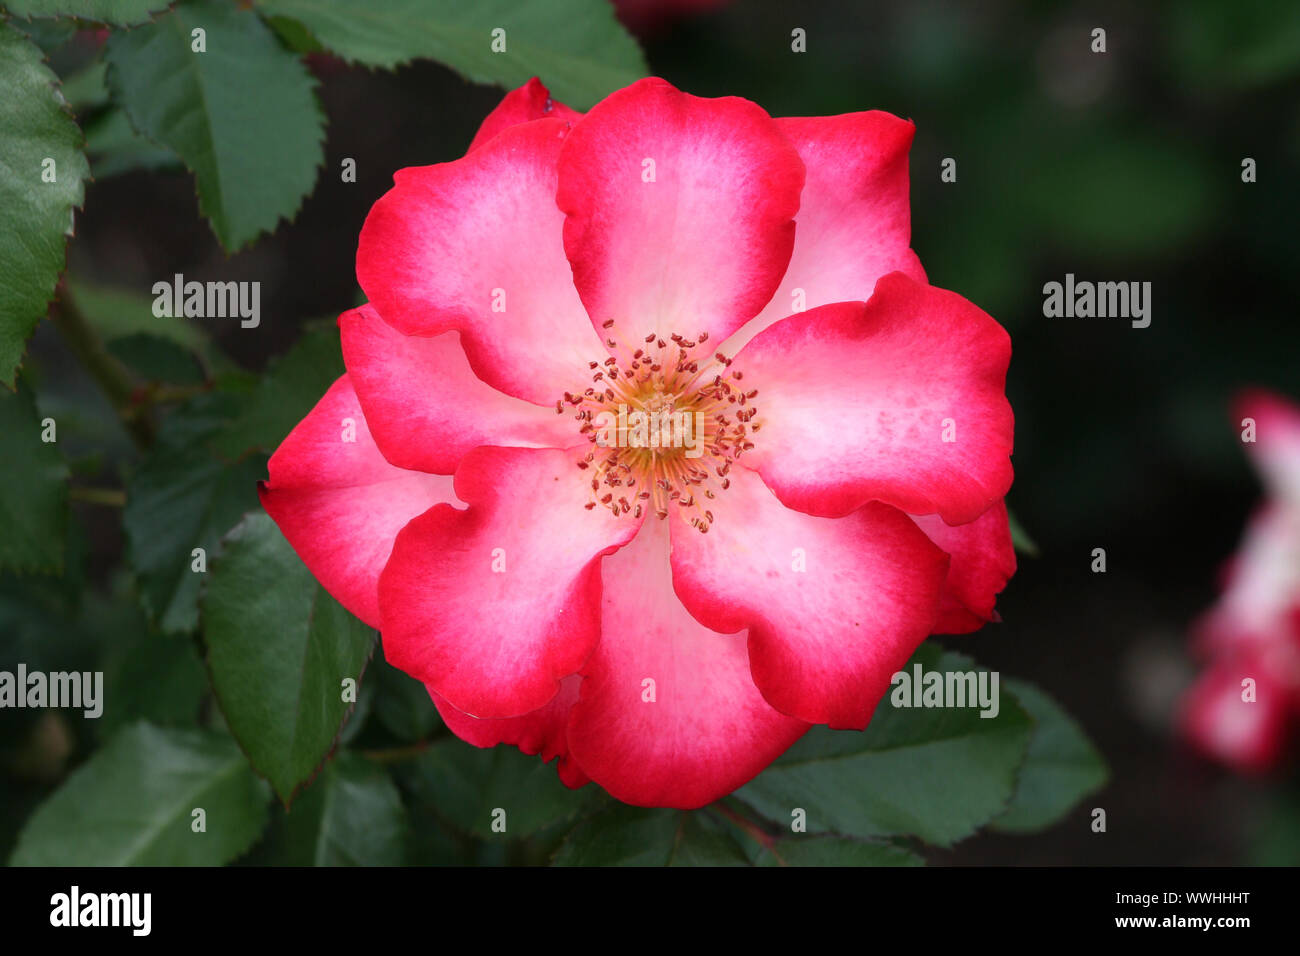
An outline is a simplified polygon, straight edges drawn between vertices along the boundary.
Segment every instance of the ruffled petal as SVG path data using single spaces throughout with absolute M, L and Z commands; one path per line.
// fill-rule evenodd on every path
M 477 747 L 488 748 L 503 744 L 515 745 L 525 754 L 540 756 L 544 763 L 558 758 L 557 771 L 562 782 L 575 789 L 589 783 L 589 778 L 570 756 L 567 740 L 566 727 L 570 711 L 578 696 L 578 689 L 582 679 L 575 675 L 562 679 L 558 693 L 540 709 L 517 717 L 492 719 L 476 718 L 460 712 L 430 689 L 431 696 L 445 724 L 461 739 Z
M 699 807 L 719 798 L 752 779 L 805 732 L 810 725 L 777 712 L 763 698 L 751 679 L 745 633 L 720 634 L 703 626 L 689 615 L 673 592 L 667 524 L 656 520 L 648 522 L 632 543 L 603 561 L 602 639 L 584 668 L 580 696 L 570 715 L 568 741 L 575 758 L 586 773 L 620 801 L 641 806 Z
M 917 516 L 913 519 L 937 545 L 950 555 L 951 561 L 939 605 L 940 611 L 934 633 L 959 634 L 974 631 L 995 618 L 996 598 L 1016 570 L 1017 562 L 1005 502 L 999 502 L 973 522 L 955 526 L 946 525 L 937 515 Z
M 779 711 L 808 722 L 858 730 L 865 727 L 893 677 L 932 630 L 949 559 L 905 514 L 876 501 L 838 519 L 816 517 L 786 508 L 752 471 L 735 467 L 729 488 L 708 503 L 716 519 L 704 535 L 674 515 L 672 563 L 675 590 L 691 614 L 707 627 L 727 633 L 749 627 L 749 654 L 753 679 L 767 701 Z
M 459 161 L 397 171 L 394 187 L 375 203 L 361 231 L 357 259 L 357 279 L 380 315 L 402 333 L 428 336 L 459 329 L 469 362 L 479 378 L 511 396 L 550 405 L 566 391 L 586 382 L 588 363 L 608 358 L 575 291 L 562 244 L 563 216 L 555 205 L 556 163 L 568 126 L 560 119 L 544 119 L 508 127 Z
M 952 525 L 973 521 L 1004 496 L 1012 482 L 1013 414 L 1004 392 L 1011 340 L 999 324 L 963 298 L 894 273 L 881 279 L 870 302 L 828 305 L 780 321 L 755 337 L 733 360 L 753 390 L 761 429 L 745 459 L 788 506 L 817 515 L 843 515 L 871 500 L 885 501 L 913 515 L 937 513 Z
M 1201 617 L 1195 628 L 1199 645 L 1209 653 L 1261 652 L 1277 645 L 1300 643 L 1300 521 L 1300 513 L 1274 503 L 1263 507 L 1249 521 L 1242 541 L 1226 570 L 1223 592 L 1214 606 Z
M 791 259 L 778 291 L 761 313 L 721 346 L 731 356 L 765 327 L 795 312 L 837 302 L 867 300 L 880 277 L 897 270 L 922 283 L 927 277 L 911 246 L 908 157 L 915 125 L 883 111 L 871 111 L 821 117 L 777 118 L 777 125 L 796 148 L 808 172 L 796 221 L 796 236 Z
M 460 345 L 460 334 L 453 331 L 428 336 L 404 335 L 384 321 L 372 306 L 366 305 L 343 314 L 339 320 L 344 358 L 374 438 L 387 460 L 400 467 L 450 475 L 466 452 L 485 444 L 518 447 L 568 447 L 578 437 L 571 421 L 559 419 L 554 410 L 504 394 L 476 377 Z
M 561 154 L 557 203 L 566 215 L 563 241 L 583 303 L 603 338 L 614 338 L 621 359 L 652 331 L 666 340 L 674 332 L 691 339 L 703 331 L 718 343 L 756 313 L 771 298 L 790 258 L 804 165 L 771 118 L 755 104 L 739 98 L 704 99 L 682 93 L 661 79 L 649 78 L 613 93 L 591 110 L 572 131 Z
M 1201 753 L 1233 768 L 1248 772 L 1265 772 L 1278 764 L 1288 742 L 1289 709 L 1285 693 L 1269 676 L 1268 669 L 1246 656 L 1229 661 L 1217 661 L 1193 686 L 1185 698 L 1179 718 L 1185 735 Z M 1255 680 L 1255 700 L 1243 700 L 1243 679 Z
M 401 469 L 390 464 L 375 445 L 348 375 L 341 376 L 280 446 L 268 463 L 269 480 L 258 484 L 261 503 L 315 577 L 342 605 L 371 627 L 379 627 L 377 584 L 398 532 L 413 518 L 440 503 L 456 501 L 451 478 Z
M 547 87 L 536 76 L 522 86 L 506 94 L 502 101 L 484 120 L 470 145 L 468 152 L 474 151 L 502 131 L 512 126 L 538 119 L 555 118 L 572 123 L 581 118 L 582 114 L 553 99 Z
M 1300 511 L 1300 408 L 1278 395 L 1261 390 L 1251 390 L 1241 395 L 1236 402 L 1237 424 L 1249 418 L 1255 422 L 1255 441 L 1245 444 L 1261 474 L 1271 496 L 1288 503 L 1291 508 Z
M 635 533 L 639 522 L 614 517 L 606 508 L 584 509 L 590 492 L 570 453 L 552 450 L 484 447 L 471 451 L 462 460 L 453 479 L 457 496 L 469 506 L 464 511 L 446 506 L 434 508 L 412 521 L 398 536 L 379 588 L 384 649 L 387 660 L 427 685 L 459 711 L 480 718 L 516 717 L 540 709 L 556 695 L 561 679 L 579 671 L 599 637 L 601 557 L 626 543 Z

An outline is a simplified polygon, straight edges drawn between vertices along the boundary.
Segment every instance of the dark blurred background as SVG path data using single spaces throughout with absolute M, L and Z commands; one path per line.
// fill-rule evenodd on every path
M 659 26 L 644 42 L 652 70 L 695 95 L 745 95 L 776 115 L 826 114 L 880 108 L 916 121 L 912 157 L 913 243 L 932 281 L 976 302 L 1011 330 L 1014 352 L 1008 388 L 1017 415 L 1016 480 L 1008 502 L 1040 552 L 1026 557 L 999 604 L 1004 623 L 946 642 L 998 670 L 1037 681 L 1079 719 L 1111 764 L 1111 783 L 1054 829 L 1038 837 L 981 836 L 931 859 L 955 863 L 1200 864 L 1300 860 L 1268 821 L 1288 790 L 1285 778 L 1243 779 L 1201 762 L 1175 743 L 1168 724 L 1175 699 L 1194 671 L 1184 638 L 1189 623 L 1215 597 L 1217 576 L 1259 494 L 1228 413 L 1231 396 L 1245 385 L 1265 385 L 1300 399 L 1300 284 L 1295 233 L 1300 210 L 1300 5 L 1257 0 L 1126 3 L 741 2 Z M 262 326 L 255 335 L 231 324 L 218 344 L 254 370 L 288 348 L 306 320 L 333 316 L 358 301 L 353 259 L 361 223 L 398 168 L 456 159 L 503 91 L 469 84 L 429 62 L 382 74 L 313 57 L 328 122 L 326 161 L 318 186 L 295 221 L 229 260 L 197 213 L 192 177 L 182 171 L 128 172 L 90 184 L 69 261 L 76 277 L 145 293 L 159 277 L 262 281 Z M 1125 319 L 1043 318 L 1042 285 L 1071 272 L 1081 279 L 1152 282 L 1151 327 L 1134 330 Z M 86 510 L 88 574 L 102 573 L 122 547 L 115 517 Z M 45 327 L 34 345 L 50 379 L 59 379 L 61 342 Z M 338 170 L 345 156 L 357 160 L 357 183 L 341 183 Z M 1089 830 L 1091 806 L 1107 809 L 1107 833 Z M 957 159 L 957 183 L 940 182 L 942 158 Z M 1089 571 L 1095 547 L 1107 549 L 1107 573 Z M 794 27 L 807 30 L 807 53 L 789 50 Z M 1091 30 L 1105 28 L 1107 53 L 1091 53 Z M 1259 164 L 1256 184 L 1240 179 L 1245 156 Z

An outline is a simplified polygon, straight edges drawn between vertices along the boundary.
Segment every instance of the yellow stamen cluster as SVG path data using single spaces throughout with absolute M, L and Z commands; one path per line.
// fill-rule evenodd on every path
M 585 508 L 606 507 L 615 515 L 668 517 L 672 508 L 683 509 L 690 525 L 705 534 L 715 518 L 708 503 L 729 486 L 732 463 L 754 446 L 749 437 L 760 429 L 754 398 L 759 392 L 742 387 L 742 372 L 730 368 L 732 361 L 720 353 L 704 357 L 707 332 L 692 340 L 675 333 L 665 339 L 654 333 L 625 346 L 615 337 L 613 320 L 605 321 L 606 345 L 632 357 L 624 369 L 614 357 L 591 363 L 592 384 L 577 394 L 568 392 L 554 404 L 559 415 L 571 410 L 581 433 L 593 446 L 575 465 L 590 477 L 591 497 Z M 639 415 L 642 420 L 688 422 L 690 443 L 649 441 L 626 423 Z

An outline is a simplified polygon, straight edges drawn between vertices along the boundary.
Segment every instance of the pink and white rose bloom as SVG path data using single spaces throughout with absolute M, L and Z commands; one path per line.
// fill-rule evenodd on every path
M 1016 567 L 1003 499 L 1012 481 L 1013 414 L 1004 393 L 1011 342 L 996 321 L 956 294 L 930 286 L 910 243 L 907 157 L 914 125 L 883 112 L 777 120 L 744 98 L 700 99 L 650 78 L 614 93 L 583 116 L 552 100 L 536 79 L 505 97 L 459 161 L 399 171 L 361 229 L 356 272 L 370 303 L 339 318 L 347 371 L 277 450 L 260 493 L 265 507 L 318 580 L 360 619 L 381 630 L 386 659 L 425 683 L 449 728 L 477 747 L 507 743 L 551 761 L 570 787 L 594 781 L 625 803 L 692 808 L 711 802 L 750 780 L 814 724 L 863 729 L 894 675 L 928 634 L 970 632 L 994 617 L 994 600 Z M 641 425 L 658 415 L 680 424 L 656 437 Z M 339 440 L 343 421 L 354 423 L 355 442 Z
M 1300 710 L 1300 409 L 1278 396 L 1258 391 L 1245 394 L 1237 404 L 1237 420 L 1253 429 L 1254 441 L 1245 444 L 1265 484 L 1266 502 L 1248 524 L 1239 551 L 1228 567 L 1222 596 L 1196 625 L 1196 648 L 1211 661 L 1205 673 L 1186 695 L 1180 717 L 1186 735 L 1203 753 L 1246 772 L 1269 770 L 1283 758 Z

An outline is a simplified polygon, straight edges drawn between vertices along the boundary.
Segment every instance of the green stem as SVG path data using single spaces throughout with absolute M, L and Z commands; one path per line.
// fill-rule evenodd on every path
M 120 489 L 101 488 L 71 487 L 68 493 L 71 501 L 102 505 L 113 507 L 124 507 L 126 503 L 126 492 Z
M 144 410 L 136 404 L 137 383 L 127 368 L 109 352 L 103 340 L 82 314 L 65 283 L 61 288 L 60 300 L 52 312 L 51 319 L 69 348 L 100 387 L 122 419 L 127 430 L 138 447 L 145 449 L 153 442 L 153 423 Z
M 149 387 L 145 394 L 139 400 L 148 404 L 157 404 L 178 403 L 208 392 L 212 389 L 207 384 L 182 386 L 157 384 Z

